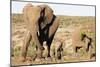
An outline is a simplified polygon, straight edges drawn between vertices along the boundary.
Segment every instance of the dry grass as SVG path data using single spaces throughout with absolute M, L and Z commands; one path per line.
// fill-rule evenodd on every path
M 62 54 L 62 59 L 60 61 L 56 60 L 57 61 L 50 60 L 52 61 L 48 60 L 50 61 L 46 60 L 42 60 L 42 62 L 28 61 L 24 62 L 20 62 L 19 60 L 21 51 L 21 47 L 23 44 L 24 34 L 26 30 L 26 26 L 23 20 L 23 19 L 22 15 L 18 14 L 12 14 L 12 33 L 11 31 L 12 35 L 12 46 L 11 44 L 12 48 L 11 46 L 12 52 L 12 57 L 10 58 L 12 58 L 11 62 L 12 60 L 12 65 L 22 65 L 26 64 L 24 65 L 37 64 L 42 64 L 55 63 L 70 62 L 88 61 L 92 61 L 96 59 L 94 58 L 90 59 L 91 54 L 94 53 L 95 53 L 95 45 L 96 47 L 95 41 L 96 43 L 95 38 L 95 17 L 89 17 L 73 16 L 58 16 L 61 18 L 59 27 L 56 33 L 53 41 L 53 43 L 56 38 L 63 40 L 63 48 L 64 50 Z M 85 32 L 88 36 L 92 38 L 93 40 L 92 45 L 93 43 L 93 48 L 87 53 L 83 50 L 85 49 L 80 49 L 78 53 L 74 53 L 72 41 L 71 35 L 75 33 L 71 33 L 75 30 L 75 28 L 81 27 L 79 26 L 82 26 L 82 30 L 81 28 L 80 33 L 81 33 Z M 34 43 L 33 45 L 31 42 L 29 47 L 27 56 L 32 58 L 34 57 L 36 53 L 35 47 Z M 53 46 L 52 48 L 54 48 Z

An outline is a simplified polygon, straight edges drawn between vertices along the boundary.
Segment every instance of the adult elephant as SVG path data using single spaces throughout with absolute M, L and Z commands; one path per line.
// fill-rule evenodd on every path
M 44 48 L 43 47 L 43 43 L 45 40 L 48 48 L 48 56 L 46 57 L 50 57 L 50 46 L 53 39 L 55 33 L 59 25 L 59 18 L 58 18 L 53 14 L 53 10 L 48 6 L 47 5 L 43 5 L 33 6 L 32 4 L 28 4 L 24 7 L 23 12 L 24 20 L 27 26 L 27 31 L 25 35 L 25 38 L 23 42 L 24 42 L 22 49 L 22 57 L 24 61 L 26 58 L 27 50 L 31 39 L 34 43 L 35 45 L 36 43 L 37 51 L 37 58 L 40 59 L 42 58 L 42 52 Z

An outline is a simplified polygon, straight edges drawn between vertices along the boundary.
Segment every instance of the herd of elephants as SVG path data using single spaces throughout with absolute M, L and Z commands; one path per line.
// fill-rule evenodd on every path
M 40 59 L 40 61 L 43 57 L 42 56 L 43 50 L 45 50 L 45 48 L 43 46 L 44 41 L 45 43 L 46 44 L 48 53 L 47 54 L 47 58 L 48 58 L 52 57 L 50 55 L 50 47 L 53 40 L 55 34 L 59 25 L 59 18 L 55 15 L 54 14 L 52 9 L 47 5 L 39 5 L 35 6 L 29 3 L 29 4 L 26 5 L 23 9 L 23 13 L 24 21 L 27 26 L 27 33 L 26 31 L 25 37 L 23 43 L 24 43 L 22 47 L 21 53 L 22 61 L 25 61 L 26 59 L 28 47 L 30 43 L 30 41 L 33 41 L 36 46 L 36 58 L 34 59 Z M 89 37 L 84 33 L 83 35 L 82 33 L 81 41 L 84 41 L 85 37 L 86 38 L 89 40 L 87 45 L 86 52 L 90 51 L 89 50 L 89 47 L 93 45 L 91 45 L 92 40 L 93 39 Z M 56 50 L 58 54 L 57 59 L 61 59 L 61 51 L 63 51 L 63 49 L 61 49 L 61 42 L 60 44 L 56 44 L 60 46 L 56 48 L 58 49 Z M 81 48 L 80 46 L 76 46 L 75 51 L 76 53 L 77 51 L 77 50 Z

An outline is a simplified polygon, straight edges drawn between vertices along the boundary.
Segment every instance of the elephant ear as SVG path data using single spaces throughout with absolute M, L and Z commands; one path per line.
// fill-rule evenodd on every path
M 45 28 L 47 24 L 50 24 L 53 18 L 53 10 L 47 5 L 39 5 L 37 6 L 41 8 L 41 12 L 40 19 L 39 20 L 41 29 Z
M 53 11 L 49 6 L 45 5 L 45 7 L 44 12 L 45 10 L 44 15 L 44 23 L 48 23 L 47 24 L 51 23 L 51 22 L 53 18 Z

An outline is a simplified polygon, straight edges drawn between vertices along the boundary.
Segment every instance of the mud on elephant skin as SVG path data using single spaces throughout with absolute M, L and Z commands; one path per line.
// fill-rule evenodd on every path
M 23 14 L 24 20 L 27 26 L 27 32 L 26 30 L 24 41 L 23 39 L 22 53 L 21 55 L 23 59 L 22 61 L 24 61 L 26 58 L 28 48 L 30 41 L 33 41 L 36 46 L 37 52 L 36 58 L 41 59 L 42 59 L 42 53 L 44 48 L 43 47 L 43 43 L 45 40 L 48 47 L 48 53 L 47 57 L 50 57 L 50 49 L 51 43 L 55 34 L 56 31 L 59 25 L 59 18 L 57 17 L 53 14 L 53 10 L 47 5 L 42 5 L 34 6 L 31 4 L 27 4 L 23 9 Z

